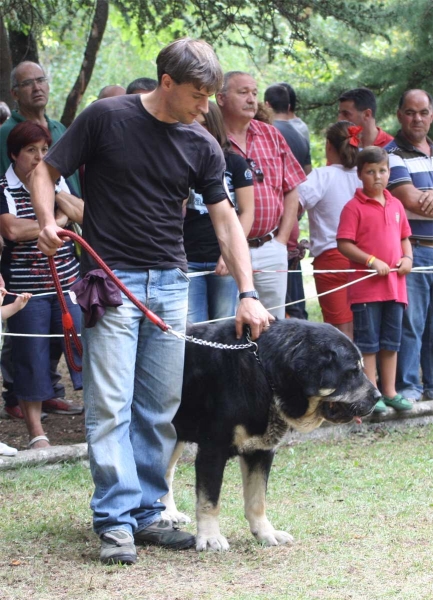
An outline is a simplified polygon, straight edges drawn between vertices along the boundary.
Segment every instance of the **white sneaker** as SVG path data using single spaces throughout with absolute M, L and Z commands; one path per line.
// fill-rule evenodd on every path
M 0 441 L 0 455 L 9 456 L 15 456 L 18 452 L 18 450 L 7 445 L 8 444 L 2 443 Z

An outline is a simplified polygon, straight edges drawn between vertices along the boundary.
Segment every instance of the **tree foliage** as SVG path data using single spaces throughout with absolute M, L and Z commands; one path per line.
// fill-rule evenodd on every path
M 29 49 L 32 36 L 45 60 L 48 55 L 55 79 L 56 104 L 70 93 L 66 123 L 72 119 L 80 99 L 95 99 L 95 87 L 117 82 L 125 85 L 136 76 L 156 74 L 151 71 L 154 58 L 161 47 L 176 37 L 187 35 L 204 38 L 215 47 L 224 67 L 251 70 L 262 86 L 282 80 L 292 83 L 298 93 L 301 113 L 316 131 L 335 119 L 337 99 L 341 91 L 360 85 L 371 87 L 379 97 L 379 118 L 390 124 L 398 96 L 407 87 L 424 87 L 431 90 L 431 68 L 433 21 L 433 0 L 384 0 L 380 1 L 328 0 L 177 0 L 105 0 L 110 6 L 109 26 L 101 46 L 104 59 L 96 59 L 99 44 L 93 44 L 93 59 L 89 54 L 89 45 L 92 41 L 92 23 L 99 0 L 2 0 L 0 4 L 0 14 L 9 32 L 22 32 Z M 83 73 L 92 61 L 97 63 L 94 78 L 90 80 L 91 72 Z M 0 77 L 3 77 L 5 58 L 0 56 Z M 57 83 L 57 75 L 60 71 L 64 76 L 61 83 Z M 111 62 L 111 53 L 119 57 Z M 88 85 L 91 92 L 83 96 Z
M 316 87 L 311 80 L 306 80 L 302 95 L 302 103 L 304 111 L 314 128 L 318 129 L 328 123 L 330 109 L 335 114 L 338 97 L 345 90 L 365 85 L 374 91 L 379 101 L 378 120 L 384 120 L 394 132 L 397 125 L 394 117 L 399 98 L 406 89 L 419 88 L 431 91 L 433 82 L 432 58 L 433 50 L 433 0 L 417 0 L 417 2 L 407 2 L 403 0 L 390 0 L 387 5 L 387 10 L 393 16 L 384 30 L 385 37 L 370 34 L 362 36 L 357 32 L 342 29 L 336 22 L 326 24 L 318 18 L 313 26 L 321 33 L 315 37 L 322 50 L 322 63 L 325 76 Z
M 355 32 L 381 34 L 390 15 L 384 3 L 375 1 L 357 2 L 349 0 L 267 0 L 199 0 L 113 0 L 128 25 L 135 24 L 138 34 L 145 46 L 149 31 L 158 34 L 168 29 L 176 36 L 186 35 L 193 31 L 199 36 L 217 47 L 227 43 L 254 51 L 253 40 L 259 40 L 267 49 L 268 61 L 272 62 L 278 53 L 288 56 L 294 54 L 294 43 L 300 40 L 319 55 L 321 50 L 311 26 L 311 16 L 316 15 L 324 19 L 332 18 Z M 287 36 L 287 28 L 280 27 L 284 23 L 289 25 L 290 32 Z M 177 24 L 173 31 L 173 23 Z

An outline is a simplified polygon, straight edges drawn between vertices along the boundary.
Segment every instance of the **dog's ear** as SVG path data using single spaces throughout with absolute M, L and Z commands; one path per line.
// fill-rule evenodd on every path
M 319 363 L 320 368 L 319 371 L 320 375 L 319 388 L 318 392 L 320 396 L 326 396 L 333 392 L 338 387 L 341 375 L 340 371 L 337 366 L 337 353 L 332 349 L 327 349 L 322 353 L 320 354 Z
M 339 370 L 336 364 L 337 354 L 333 349 L 327 348 L 321 348 L 319 352 L 313 356 L 306 356 L 304 352 L 298 353 L 293 362 L 293 367 L 298 376 L 305 373 L 304 392 L 307 396 L 326 396 L 332 393 L 338 386 L 340 377 Z

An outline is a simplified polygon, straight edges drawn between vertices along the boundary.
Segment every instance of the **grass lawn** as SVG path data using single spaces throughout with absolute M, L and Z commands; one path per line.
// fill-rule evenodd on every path
M 230 552 L 220 554 L 186 551 L 177 553 L 150 547 L 139 549 L 139 561 L 134 567 L 104 567 L 98 563 L 99 542 L 92 532 L 89 504 L 92 487 L 89 471 L 83 463 L 0 473 L 0 600 L 118 599 L 131 600 L 253 600 L 257 599 L 274 600 L 431 600 L 433 596 L 432 544 L 433 532 L 433 427 L 426 427 L 400 432 L 354 435 L 343 441 L 307 442 L 280 449 L 273 466 L 268 493 L 268 516 L 277 528 L 290 530 L 297 540 L 293 547 L 262 548 L 250 535 L 243 513 L 239 468 L 236 460 L 229 462 L 222 495 L 221 529 L 231 544 Z M 191 461 L 181 462 L 176 480 L 178 509 L 194 516 L 194 469 Z

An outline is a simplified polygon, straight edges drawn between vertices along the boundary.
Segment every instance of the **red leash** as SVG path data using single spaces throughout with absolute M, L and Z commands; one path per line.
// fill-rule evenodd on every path
M 92 257 L 98 265 L 114 282 L 118 287 L 131 301 L 136 306 L 144 313 L 147 318 L 165 332 L 169 330 L 170 326 L 166 324 L 163 320 L 150 310 L 131 293 L 122 282 L 111 270 L 106 264 L 89 245 L 86 241 L 77 234 L 73 232 L 65 230 L 61 230 L 56 232 L 59 237 L 68 237 L 79 243 Z M 71 342 L 73 340 L 80 356 L 82 356 L 82 345 L 76 332 L 72 317 L 68 310 L 55 265 L 53 256 L 49 256 L 48 260 L 51 272 L 61 307 L 62 313 L 62 322 L 65 339 L 66 355 L 68 362 L 72 369 L 76 371 L 81 371 L 81 367 L 74 362 Z
M 76 364 L 73 357 L 72 340 L 74 341 L 78 353 L 81 358 L 82 354 L 82 345 L 75 328 L 72 316 L 69 312 L 57 272 L 53 256 L 49 256 L 48 261 L 59 301 L 61 306 L 63 331 L 65 340 L 65 352 L 68 363 L 73 370 L 78 372 L 82 370 L 82 367 Z

